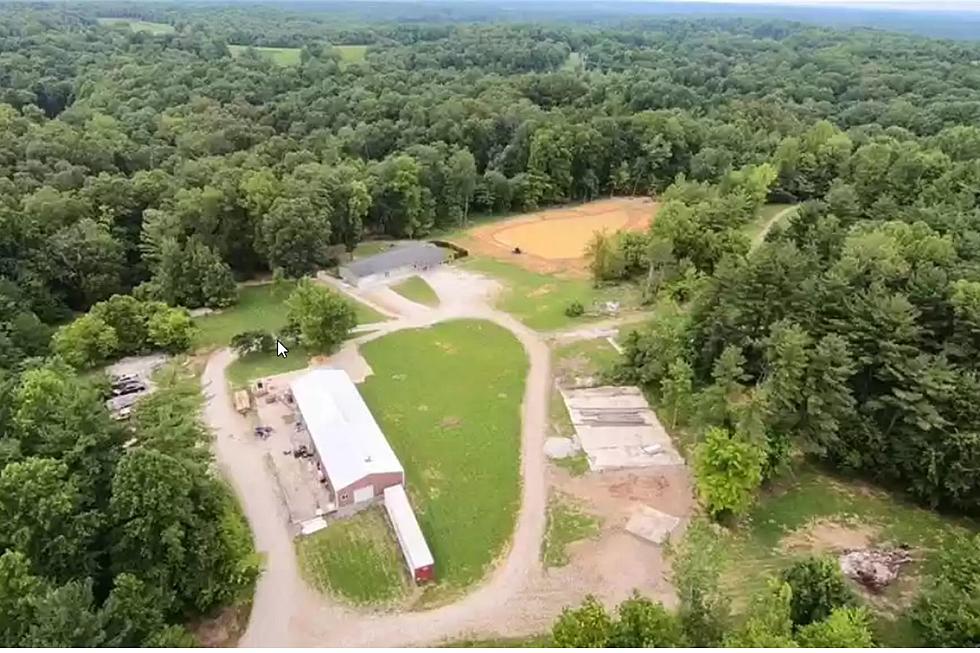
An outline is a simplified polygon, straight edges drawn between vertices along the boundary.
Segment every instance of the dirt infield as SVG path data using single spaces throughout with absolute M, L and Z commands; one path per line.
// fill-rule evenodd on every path
M 588 266 L 584 255 L 586 246 L 595 231 L 640 230 L 648 226 L 658 205 L 649 197 L 634 197 L 599 200 L 574 206 L 544 210 L 473 228 L 459 242 L 473 253 L 507 261 L 533 271 L 548 273 L 584 273 Z M 521 254 L 514 254 L 514 248 L 520 248 Z

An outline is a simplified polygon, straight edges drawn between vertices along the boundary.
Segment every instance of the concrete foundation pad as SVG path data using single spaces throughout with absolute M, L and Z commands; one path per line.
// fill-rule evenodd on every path
M 642 539 L 658 545 L 663 544 L 680 522 L 679 518 L 662 512 L 646 505 L 638 504 L 635 508 L 626 525 L 626 531 Z
M 547 456 L 552 459 L 563 459 L 577 454 L 580 450 L 576 443 L 571 438 L 557 437 L 550 437 L 546 439 L 544 446 L 544 451 Z
M 560 390 L 578 439 L 593 471 L 676 465 L 684 465 L 683 459 L 638 387 L 601 386 L 593 388 L 561 388 Z

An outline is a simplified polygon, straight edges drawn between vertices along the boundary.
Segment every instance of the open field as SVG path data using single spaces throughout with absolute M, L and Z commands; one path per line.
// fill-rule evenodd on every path
M 307 580 L 317 589 L 331 593 L 354 604 L 384 604 L 397 600 L 409 592 L 410 583 L 395 536 L 391 530 L 381 507 L 372 507 L 351 517 L 331 522 L 328 527 L 312 535 L 297 539 L 297 551 L 300 566 Z
M 586 276 L 588 263 L 585 257 L 586 246 L 596 231 L 643 230 L 649 225 L 657 206 L 649 197 L 637 198 L 618 198 L 599 200 L 578 205 L 549 209 L 492 222 L 472 228 L 457 240 L 474 254 L 487 256 L 519 266 L 534 272 L 559 273 Z M 513 253 L 517 247 L 522 253 Z
M 546 567 L 559 567 L 567 565 L 570 559 L 566 548 L 574 542 L 597 535 L 600 529 L 600 522 L 598 518 L 588 513 L 572 498 L 555 490 L 550 498 L 547 510 L 547 524 L 541 552 L 542 561 Z
M 126 25 L 134 32 L 141 32 L 153 35 L 162 35 L 171 34 L 176 31 L 174 26 L 166 23 L 151 22 L 126 18 L 110 17 L 96 19 L 101 24 L 109 26 L 120 25 Z
M 805 466 L 788 479 L 765 492 L 747 519 L 726 538 L 728 547 L 726 587 L 742 604 L 750 594 L 763 588 L 767 577 L 778 573 L 797 558 L 816 553 L 837 554 L 845 549 L 879 545 L 890 546 L 909 545 L 915 561 L 903 569 L 897 582 L 875 597 L 861 593 L 882 621 L 881 634 L 889 645 L 918 645 L 908 639 L 915 632 L 898 615 L 913 599 L 944 541 L 960 529 L 976 530 L 977 524 L 963 520 L 950 520 L 866 484 L 839 479 Z
M 612 285 L 596 288 L 589 280 L 582 278 L 564 278 L 533 272 L 517 266 L 487 258 L 468 258 L 459 264 L 464 268 L 495 278 L 505 286 L 505 290 L 498 296 L 496 304 L 498 308 L 513 315 L 529 327 L 544 331 L 560 329 L 601 317 L 597 313 L 590 314 L 597 303 L 613 300 L 621 303 L 621 310 L 635 309 L 640 305 L 641 291 L 639 287 L 631 284 Z M 564 310 L 574 301 L 582 303 L 586 310 L 586 315 L 578 317 L 567 317 Z
M 520 412 L 528 363 L 521 345 L 509 332 L 491 323 L 477 320 L 460 320 L 441 323 L 429 328 L 400 331 L 363 345 L 361 350 L 374 372 L 359 389 L 405 468 L 409 495 L 436 562 L 437 585 L 426 590 L 425 600 L 437 600 L 482 578 L 510 540 L 520 499 Z
M 439 300 L 438 296 L 428 283 L 420 277 L 416 276 L 412 276 L 405 280 L 392 285 L 391 289 L 409 300 L 426 306 L 435 307 L 439 305 Z
M 368 47 L 367 45 L 337 45 L 333 48 L 340 53 L 342 61 L 350 63 L 357 63 L 365 60 L 366 51 Z
M 271 283 L 258 285 L 247 285 L 240 287 L 238 304 L 216 313 L 195 319 L 198 330 L 194 346 L 199 349 L 207 349 L 227 346 L 234 335 L 249 330 L 262 330 L 274 333 L 286 326 L 286 318 L 284 302 L 292 288 L 292 284 L 287 284 L 277 290 Z M 373 309 L 361 303 L 349 300 L 353 303 L 359 324 L 386 321 L 385 317 Z M 289 371 L 280 368 L 278 372 Z
M 227 45 L 230 55 L 236 58 L 241 56 L 250 48 L 255 50 L 261 57 L 281 66 L 295 66 L 300 64 L 300 48 L 268 47 L 237 45 Z

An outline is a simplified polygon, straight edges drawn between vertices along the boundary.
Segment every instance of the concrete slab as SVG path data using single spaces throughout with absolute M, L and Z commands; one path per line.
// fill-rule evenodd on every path
M 593 388 L 560 388 L 579 442 L 587 456 L 590 468 L 595 471 L 685 464 L 639 388 L 628 386 L 602 386 Z
M 626 525 L 626 530 L 632 534 L 642 539 L 658 545 L 663 544 L 680 522 L 679 518 L 662 512 L 646 505 L 638 504 L 635 508 Z
M 575 441 L 569 438 L 559 437 L 550 437 L 546 439 L 544 446 L 544 453 L 551 459 L 563 459 L 574 455 L 580 451 L 580 448 Z

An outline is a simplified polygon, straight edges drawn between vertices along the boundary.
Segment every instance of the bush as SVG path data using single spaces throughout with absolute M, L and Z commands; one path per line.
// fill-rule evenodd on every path
M 823 620 L 812 623 L 802 628 L 798 633 L 796 639 L 799 646 L 809 648 L 869 648 L 874 646 L 870 614 L 863 608 L 848 608 L 844 607 L 833 610 L 829 617 Z
M 233 336 L 230 342 L 230 346 L 241 356 L 253 353 L 272 353 L 275 349 L 275 339 L 269 332 L 258 330 L 242 332 Z
M 797 562 L 782 572 L 781 577 L 792 589 L 791 613 L 793 622 L 798 628 L 828 618 L 835 609 L 855 605 L 856 598 L 843 576 L 836 559 L 811 557 Z
M 696 446 L 694 464 L 698 493 L 705 507 L 712 516 L 717 517 L 727 513 L 737 516 L 744 514 L 753 502 L 755 493 L 762 481 L 762 469 L 766 454 L 761 448 L 738 434 L 731 434 L 723 428 L 713 427 L 708 429 L 704 440 Z
M 581 302 L 577 301 L 573 301 L 566 307 L 564 312 L 567 317 L 573 318 L 582 316 L 584 313 L 584 307 Z

